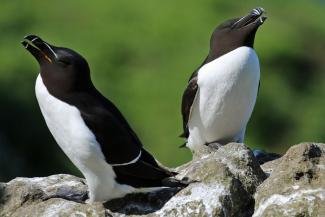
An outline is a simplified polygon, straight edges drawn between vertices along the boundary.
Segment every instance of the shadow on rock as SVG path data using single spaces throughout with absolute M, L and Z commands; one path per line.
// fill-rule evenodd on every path
M 110 211 L 124 214 L 129 215 L 142 215 L 152 213 L 161 209 L 173 196 L 183 189 L 179 187 L 180 188 L 168 188 L 164 189 L 154 192 L 147 193 L 129 194 L 122 198 L 110 200 L 104 204 L 104 207 L 110 210 Z
M 4 204 L 5 204 L 5 203 L 7 199 L 6 200 L 5 189 L 5 184 L 1 183 L 0 184 L 0 206 Z

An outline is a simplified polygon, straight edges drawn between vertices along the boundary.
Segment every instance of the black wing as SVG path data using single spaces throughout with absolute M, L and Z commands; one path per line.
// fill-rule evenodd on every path
M 183 94 L 182 101 L 182 107 L 181 112 L 182 110 L 183 126 L 183 133 L 179 136 L 186 138 L 188 138 L 189 134 L 188 127 L 188 123 L 191 113 L 192 105 L 194 101 L 196 94 L 198 90 L 197 77 L 197 75 L 196 75 L 189 81 L 188 85 Z
M 118 109 L 114 105 L 114 104 L 104 97 L 97 91 L 90 93 L 78 93 L 78 96 L 69 97 L 69 103 L 73 104 L 80 110 L 82 117 L 86 124 L 92 131 L 95 135 L 97 141 L 100 145 L 107 162 L 112 165 L 117 176 L 116 179 L 119 183 L 131 185 L 135 187 L 146 187 L 163 186 L 162 181 L 167 178 L 173 176 L 175 174 L 159 166 L 153 156 L 149 154 L 146 150 L 142 148 L 142 144 L 126 120 Z M 125 164 L 135 159 L 139 154 L 141 150 L 141 155 L 139 160 L 134 163 L 122 166 L 114 166 L 114 164 Z
M 201 67 L 205 64 L 211 61 L 212 61 L 210 55 L 208 55 L 204 60 L 200 66 L 192 73 L 189 79 L 187 88 L 185 90 L 182 97 L 182 104 L 181 109 L 183 121 L 183 133 L 179 136 L 184 138 L 188 138 L 189 134 L 188 127 L 187 125 L 191 114 L 191 108 L 196 95 L 198 89 L 197 80 L 198 72 Z
M 70 98 L 70 102 L 78 108 L 85 123 L 95 135 L 97 141 L 100 145 L 107 162 L 110 164 L 120 164 L 129 162 L 135 159 L 139 154 L 142 148 L 142 144 L 121 113 L 110 101 L 105 98 L 98 92 L 94 90 L 93 92 L 80 92 Z
M 139 160 L 135 163 L 123 166 L 113 166 L 114 171 L 117 176 L 115 180 L 121 184 L 126 184 L 130 185 L 134 187 L 148 187 L 169 186 L 163 181 L 172 176 L 176 175 L 176 173 L 171 172 L 159 166 L 153 157 L 144 149 L 142 149 L 142 154 Z M 180 183 L 180 187 L 184 185 Z

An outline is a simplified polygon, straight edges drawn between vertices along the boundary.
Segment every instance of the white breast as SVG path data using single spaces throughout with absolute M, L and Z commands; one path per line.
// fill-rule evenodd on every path
M 86 161 L 94 155 L 96 155 L 97 158 L 104 159 L 103 155 L 93 133 L 87 128 L 80 114 L 79 110 L 75 107 L 68 104 L 52 96 L 48 91 L 42 81 L 42 77 L 38 76 L 35 89 L 38 102 L 42 113 L 48 127 L 50 131 L 54 137 L 56 141 L 62 149 L 72 161 L 76 164 L 82 163 Z
M 132 187 L 120 185 L 114 181 L 116 176 L 111 166 L 105 162 L 105 158 L 94 135 L 85 124 L 78 109 L 56 98 L 50 94 L 44 84 L 40 75 L 37 77 L 35 89 L 37 99 L 43 116 L 50 131 L 58 144 L 64 152 L 81 172 L 82 172 L 86 179 L 90 190 L 90 201 L 105 201 L 111 198 L 123 196 L 131 191 Z
M 260 71 L 258 58 L 254 50 L 248 47 L 241 47 L 232 51 L 201 67 L 198 73 L 198 84 L 199 88 L 192 108 L 192 114 L 189 123 L 190 136 L 188 140 L 188 145 L 192 150 L 204 144 L 216 141 L 223 143 L 235 141 L 236 142 L 242 142 L 244 135 L 246 126 L 255 105 L 260 77 Z

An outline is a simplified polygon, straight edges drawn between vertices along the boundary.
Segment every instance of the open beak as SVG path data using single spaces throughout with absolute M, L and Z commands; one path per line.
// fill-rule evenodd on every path
M 40 37 L 33 35 L 27 35 L 29 36 L 25 36 L 23 41 L 21 42 L 22 44 L 39 62 L 46 61 L 50 63 L 53 63 L 57 56 L 52 46 L 47 43 L 40 38 Z
M 262 25 L 267 18 L 264 14 L 265 14 L 265 10 L 263 8 L 259 7 L 258 7 L 254 9 L 249 13 L 249 14 L 239 19 L 238 21 L 233 24 L 232 28 L 240 28 L 251 25 L 254 24 L 252 25 L 258 26 Z

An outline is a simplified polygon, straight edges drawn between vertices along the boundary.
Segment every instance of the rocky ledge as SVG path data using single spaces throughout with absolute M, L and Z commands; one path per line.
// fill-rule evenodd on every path
M 292 146 L 283 157 L 264 164 L 260 166 L 250 150 L 243 144 L 231 143 L 224 146 L 207 147 L 195 156 L 192 161 L 174 170 L 179 172 L 178 178 L 188 177 L 197 181 L 182 189 L 172 188 L 146 194 L 130 194 L 123 198 L 110 201 L 104 204 L 99 203 L 89 204 L 84 202 L 87 197 L 87 187 L 84 179 L 79 178 L 69 175 L 62 174 L 39 178 L 17 178 L 7 183 L 0 183 L 0 216 L 108 216 L 148 216 L 153 217 L 164 216 L 168 217 L 179 216 L 255 216 L 325 216 L 325 144 L 305 143 Z

